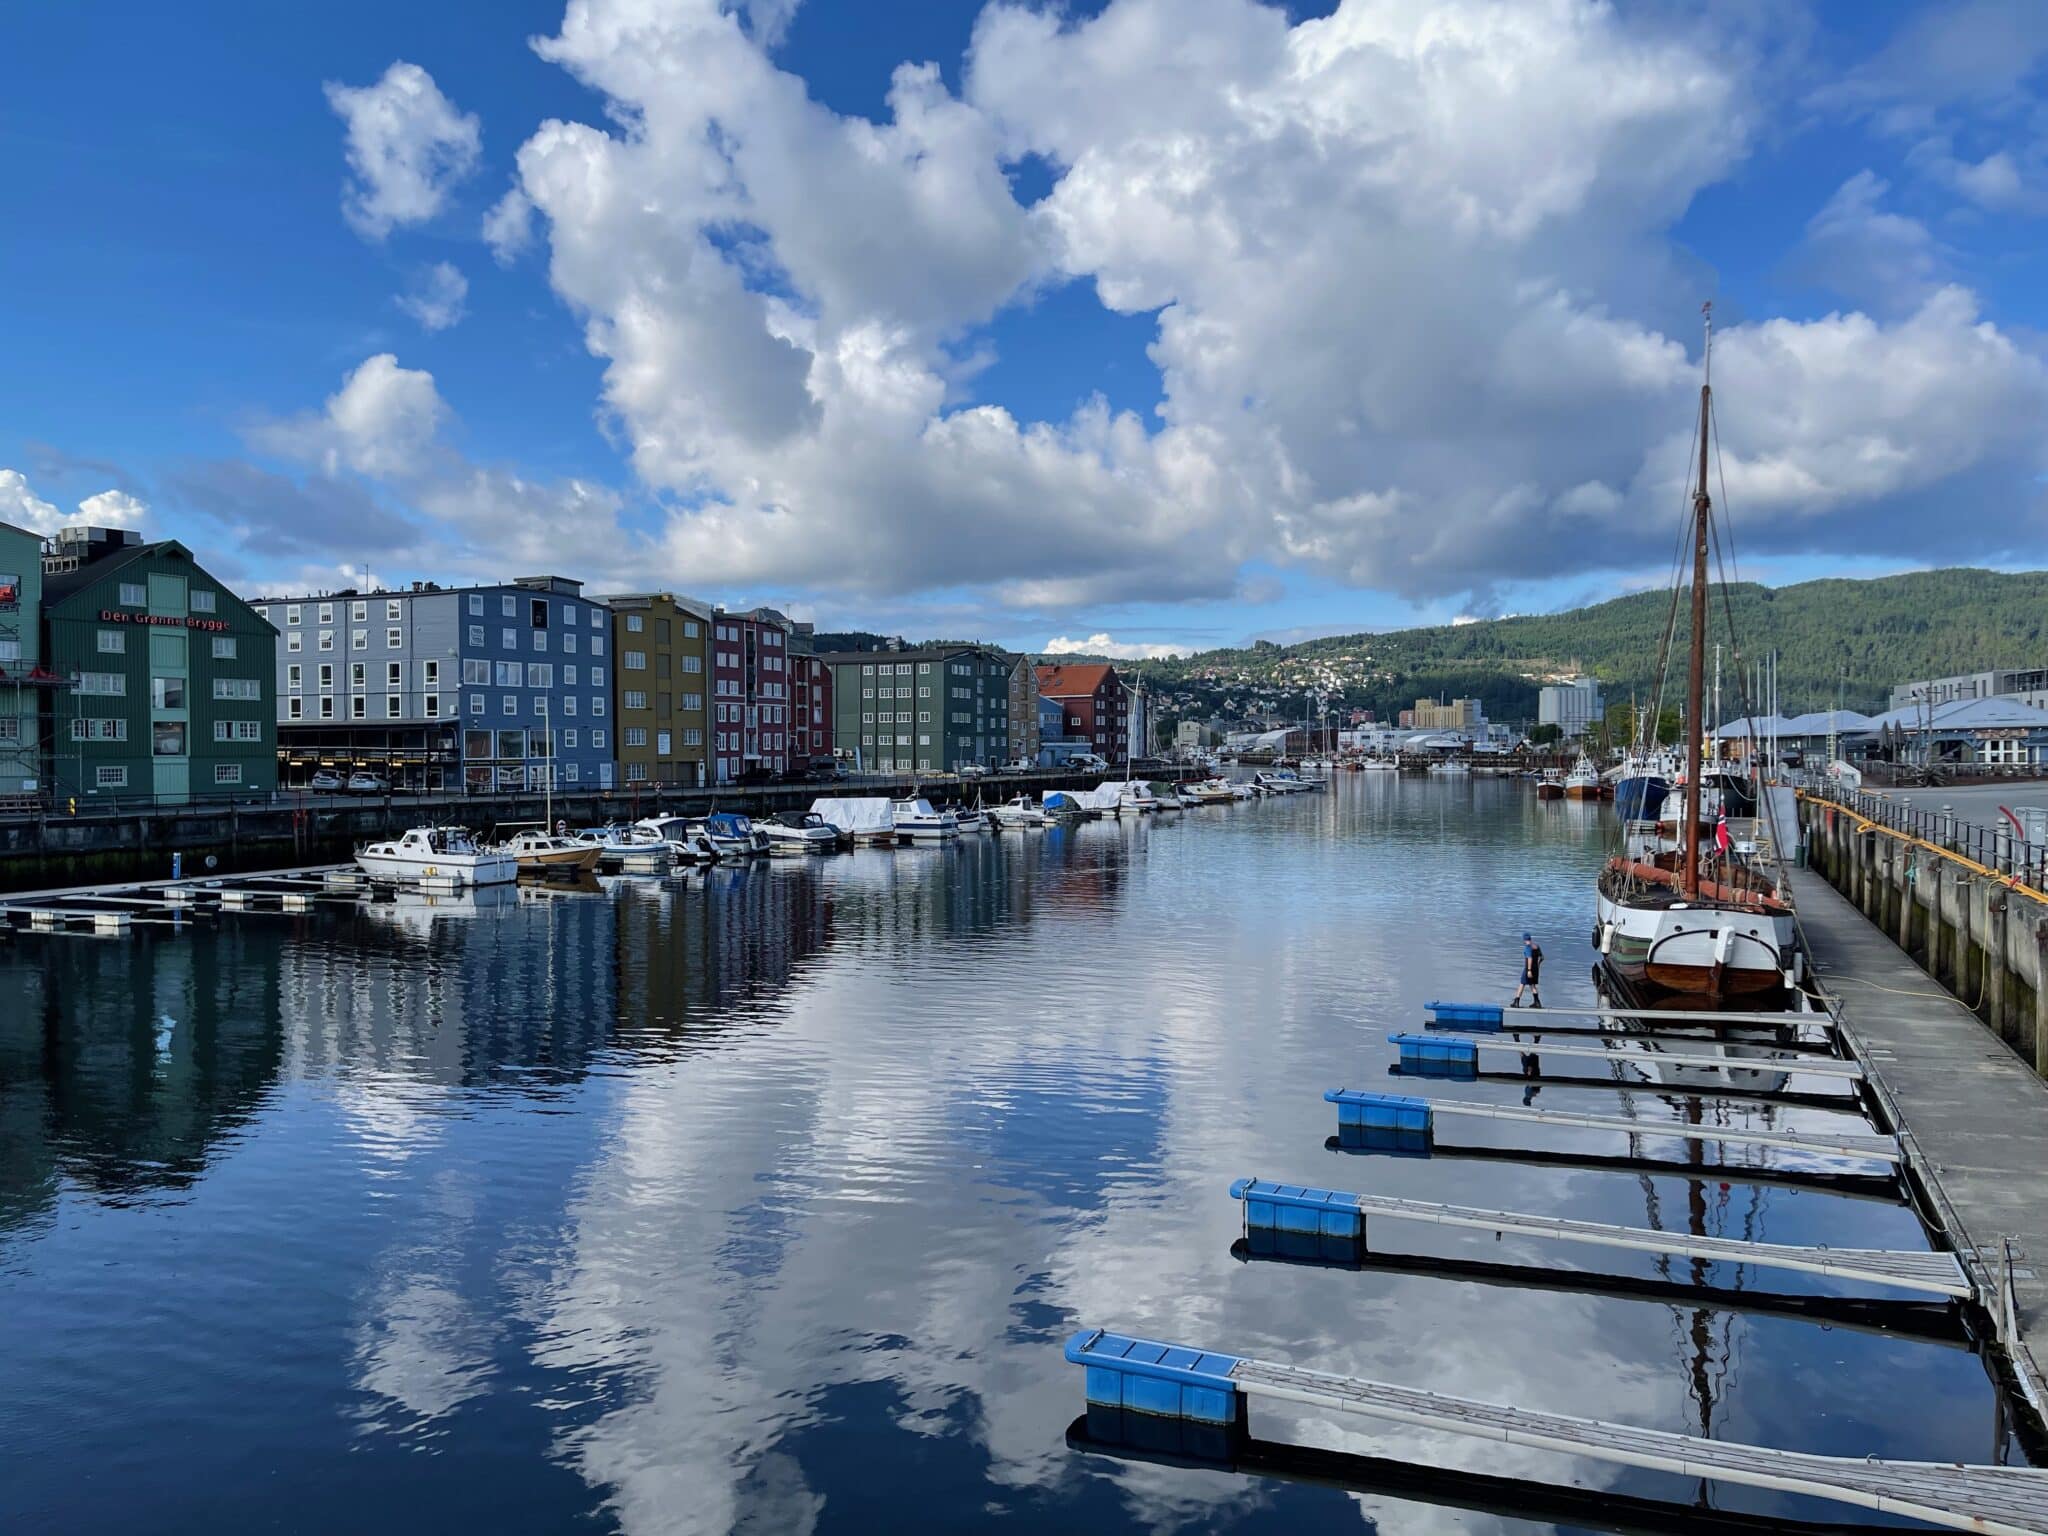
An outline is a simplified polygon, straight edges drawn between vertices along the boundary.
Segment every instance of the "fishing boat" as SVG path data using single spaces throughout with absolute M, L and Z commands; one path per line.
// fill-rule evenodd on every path
M 1599 771 L 1585 754 L 1581 753 L 1571 769 L 1563 778 L 1563 791 L 1565 798 L 1575 800 L 1597 800 L 1602 798 L 1604 788 Z
M 827 853 L 852 844 L 851 833 L 835 825 L 814 810 L 781 812 L 758 824 L 757 828 L 768 838 L 771 853 Z
M 956 818 L 949 813 L 937 811 L 926 798 L 916 797 L 891 802 L 892 824 L 897 834 L 914 842 L 951 840 L 957 838 L 959 830 Z
M 1554 768 L 1544 769 L 1534 785 L 1538 799 L 1562 799 L 1565 795 L 1565 786 L 1562 771 Z
M 1720 837 L 1703 836 L 1702 802 L 1707 778 L 1700 730 L 1686 731 L 1686 762 L 1673 849 L 1624 847 L 1597 878 L 1594 942 L 1604 967 L 1625 989 L 1638 995 L 1675 994 L 1712 1004 L 1739 997 L 1752 1006 L 1784 1001 L 1804 972 L 1789 896 L 1772 872 L 1740 856 L 1717 816 Z M 1709 548 L 1712 510 L 1707 478 L 1712 426 L 1711 375 L 1702 382 L 1697 430 L 1698 474 L 1690 511 L 1691 597 L 1685 719 L 1704 720 Z
M 594 871 L 600 860 L 603 851 L 595 846 L 535 829 L 527 829 L 498 844 L 493 851 L 513 856 L 520 874 L 577 876 Z
M 482 886 L 511 882 L 517 878 L 518 862 L 512 855 L 482 848 L 465 829 L 449 826 L 411 828 L 397 839 L 369 843 L 355 849 L 356 862 L 371 878 L 410 884 L 434 881 L 459 886 Z
M 1624 761 L 1614 784 L 1614 798 L 1618 816 L 1624 821 L 1647 821 L 1656 819 L 1670 791 L 1673 774 L 1672 766 L 1664 754 L 1631 753 Z
M 1042 803 L 1025 794 L 1020 794 L 1010 800 L 990 809 L 988 813 L 1002 828 L 1044 827 L 1051 819 Z

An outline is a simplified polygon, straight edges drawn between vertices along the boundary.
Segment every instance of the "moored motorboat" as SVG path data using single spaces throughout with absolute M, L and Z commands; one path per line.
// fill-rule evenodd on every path
M 722 860 L 743 859 L 765 855 L 770 852 L 770 842 L 765 833 L 756 828 L 748 817 L 735 812 L 716 812 L 691 820 L 690 828 L 693 833 L 704 838 Z
M 484 886 L 514 881 L 518 872 L 518 861 L 509 854 L 483 849 L 464 828 L 448 826 L 411 828 L 399 838 L 374 842 L 358 847 L 355 856 L 360 867 L 373 878 L 409 884 L 433 882 L 457 886 Z
M 1566 793 L 1562 772 L 1554 768 L 1543 770 L 1535 785 L 1536 794 L 1539 799 L 1562 799 Z
M 536 829 L 525 829 L 497 845 L 493 851 L 513 856 L 520 874 L 576 876 L 590 872 L 597 867 L 603 852 L 599 847 Z
M 1190 805 L 1201 805 L 1230 803 L 1238 798 L 1232 785 L 1228 781 L 1212 778 L 1182 787 L 1180 792 L 1184 802 Z
M 987 812 L 1002 828 L 1044 827 L 1051 819 L 1042 803 L 1025 794 L 1021 794 Z
M 892 822 L 897 834 L 914 842 L 952 840 L 960 834 L 957 819 L 950 814 L 936 810 L 926 798 L 914 797 L 891 802 Z
M 1157 812 L 1177 812 L 1183 810 L 1187 803 L 1176 785 L 1163 781 L 1155 781 L 1148 784 Z
M 644 827 L 609 824 L 571 833 L 571 840 L 598 848 L 600 868 L 632 873 L 653 873 L 666 871 L 678 854 L 661 835 Z
M 767 837 L 771 853 L 827 853 L 852 844 L 851 834 L 828 821 L 816 811 L 784 811 L 757 824 L 757 829 Z

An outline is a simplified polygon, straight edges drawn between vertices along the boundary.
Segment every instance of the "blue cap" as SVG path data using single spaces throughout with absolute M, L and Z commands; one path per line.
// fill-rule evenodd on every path
M 1522 935 L 1523 941 L 1531 941 L 1532 937 L 1531 933 L 1525 931 Z

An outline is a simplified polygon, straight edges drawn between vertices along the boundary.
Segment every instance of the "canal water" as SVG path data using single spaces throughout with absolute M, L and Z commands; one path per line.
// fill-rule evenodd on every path
M 1514 1532 L 1560 1528 L 1508 1508 L 1083 1455 L 1066 1442 L 1083 1394 L 1062 1342 L 1093 1325 L 1517 1405 L 1813 1451 L 1982 1462 L 2000 1455 L 2000 1408 L 1982 1361 L 1950 1338 L 1579 1289 L 1588 1270 L 1790 1296 L 1845 1294 L 1828 1280 L 1375 1222 L 1373 1246 L 1420 1260 L 1362 1271 L 1244 1257 L 1230 1181 L 1247 1175 L 1771 1241 L 1924 1247 L 1919 1223 L 1896 1202 L 1685 1167 L 1680 1142 L 1645 1143 L 1670 1169 L 1538 1166 L 1477 1156 L 1394 1158 L 1335 1150 L 1328 1087 L 1393 1087 L 1388 1029 L 1420 1028 L 1426 999 L 1507 995 L 1527 928 L 1547 950 L 1546 1002 L 1590 1002 L 1590 881 L 1607 849 L 1603 807 L 1537 802 L 1519 782 L 1355 778 L 1319 795 L 1194 810 L 1179 816 L 541 894 L 252 916 L 110 940 L 20 934 L 0 952 L 0 1530 L 30 1532 L 832 1532 L 981 1530 Z M 1841 1514 L 1821 1504 L 1398 1429 L 1256 1409 L 1258 1436 L 1559 1485 L 1806 1520 Z M 1687 1109 L 1674 1071 L 1619 1091 L 1513 1077 L 1430 1090 L 1668 1121 Z M 1623 1154 L 1620 1139 L 1470 1122 L 1442 1124 L 1442 1141 Z M 1861 1127 L 1843 1108 L 1706 1102 L 1707 1118 L 1791 1128 Z M 1729 1160 L 1785 1169 L 1793 1160 L 1730 1148 Z M 1429 1258 L 1498 1269 L 1432 1275 Z

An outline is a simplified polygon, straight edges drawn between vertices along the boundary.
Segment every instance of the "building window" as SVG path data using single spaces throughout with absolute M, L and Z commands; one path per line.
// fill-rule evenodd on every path
M 518 633 L 516 629 L 504 627 L 501 631 L 501 647 L 510 650 L 516 650 L 518 646 Z
M 481 594 L 473 593 L 468 595 L 467 611 L 470 616 L 482 616 L 484 612 L 484 604 Z
M 322 696 L 319 702 L 319 718 L 324 719 L 332 719 L 334 715 L 334 699 L 330 696 Z
M 386 689 L 398 689 L 402 687 L 402 663 L 396 661 L 387 663 L 386 676 Z
M 430 660 L 422 663 L 422 679 L 423 687 L 430 689 L 438 688 L 440 681 L 440 662 L 436 660 Z
M 352 622 L 360 623 L 367 620 L 368 612 L 368 607 L 366 602 L 358 600 L 351 603 L 350 616 Z
M 486 698 L 481 692 L 469 695 L 469 711 L 472 716 L 480 716 L 486 711 Z
M 646 671 L 646 654 L 642 651 L 629 650 L 622 653 L 622 665 L 625 670 L 632 671 Z
M 397 719 L 402 717 L 402 694 L 386 694 L 386 714 L 388 719 Z
M 480 648 L 485 644 L 484 633 L 484 627 L 480 625 L 471 625 L 467 627 L 468 643 L 472 648 Z
M 302 635 L 295 630 L 286 635 L 288 653 L 299 653 L 302 649 Z
M 686 712 L 702 712 L 704 705 L 703 696 L 698 693 L 686 693 L 681 696 L 681 709 Z
M 214 659 L 235 659 L 237 655 L 237 638 L 230 636 L 214 636 L 211 642 L 211 652 Z
M 546 631 L 535 631 L 532 636 L 533 642 L 533 649 L 538 652 L 545 652 L 548 648 L 547 641 L 548 637 Z
M 562 637 L 562 648 L 565 653 L 574 654 L 578 651 L 578 636 L 572 631 L 566 631 Z
M 394 622 L 399 621 L 402 616 L 402 601 L 394 598 L 386 600 L 386 615 L 387 621 Z
M 530 627 L 536 630 L 542 630 L 548 628 L 548 603 L 543 599 L 533 599 L 530 603 Z
M 216 677 L 213 681 L 213 695 L 214 699 L 231 700 L 260 701 L 261 696 L 261 680 L 254 678 L 238 678 Z
M 153 724 L 153 754 L 160 757 L 186 755 L 186 723 L 177 721 L 158 721 Z
M 81 696 L 92 696 L 126 697 L 126 679 L 125 673 L 99 672 L 80 672 L 76 691 Z
M 366 665 L 362 663 L 355 663 L 350 666 L 350 685 L 352 689 L 360 690 L 366 686 Z
M 576 728 L 571 727 L 561 730 L 561 745 L 564 750 L 576 750 L 578 746 L 578 732 Z
M 700 728 L 685 728 L 682 734 L 684 747 L 701 747 L 703 743 L 703 734 Z
M 261 740 L 262 730 L 260 721 L 215 721 L 213 737 L 216 742 L 234 742 L 239 741 L 256 742 Z
M 125 632 L 113 629 L 102 629 L 97 632 L 97 650 L 104 654 L 125 654 Z
M 290 604 L 285 607 L 287 626 L 299 626 L 302 621 L 302 607 L 298 604 Z
M 553 669 L 551 664 L 528 664 L 526 668 L 526 686 L 539 689 L 551 688 L 553 684 Z
M 320 625 L 331 625 L 334 620 L 334 605 L 330 603 L 320 603 L 318 607 L 317 615 Z
M 510 594 L 501 595 L 501 612 L 503 617 L 515 617 L 517 612 L 516 598 Z
M 606 714 L 604 697 L 600 696 L 591 696 L 589 714 L 594 717 L 602 717 Z
M 548 713 L 548 697 L 543 694 L 536 697 L 532 704 L 533 712 L 538 716 L 545 717 Z
M 671 755 L 673 750 L 673 743 L 672 733 L 668 731 L 658 731 L 656 743 L 657 755 L 664 757 Z
M 386 643 L 387 649 L 399 649 L 402 645 L 402 630 L 398 628 L 388 628 L 386 634 Z
M 647 696 L 644 692 L 628 690 L 623 693 L 622 707 L 632 710 L 644 710 L 647 706 Z
M 318 641 L 318 649 L 323 652 L 331 652 L 334 648 L 334 632 L 330 629 L 324 629 L 319 632 Z
M 604 654 L 604 643 L 602 635 L 593 635 L 591 639 L 590 655 L 596 656 Z
M 622 745 L 626 747 L 644 747 L 647 742 L 647 733 L 645 727 L 625 727 L 622 733 Z
M 507 694 L 502 696 L 501 703 L 501 713 L 505 715 L 513 715 L 517 713 L 517 699 L 515 695 Z
M 119 584 L 119 605 L 130 607 L 147 607 L 147 584 L 123 582 Z
M 428 718 L 439 718 L 441 714 L 440 704 L 441 696 L 437 693 L 427 693 L 424 698 L 424 715 Z
M 215 763 L 214 779 L 216 784 L 240 784 L 242 776 L 242 768 L 240 763 L 224 763 Z
M 126 765 L 99 765 L 95 771 L 95 787 L 125 788 L 128 783 L 128 771 Z
M 296 691 L 302 688 L 302 668 L 300 664 L 290 664 L 287 670 L 287 685 L 290 690 Z
M 563 777 L 565 782 L 576 783 L 580 781 L 580 764 L 572 762 L 563 765 Z
M 366 718 L 366 699 L 361 695 L 351 695 L 350 704 L 350 718 L 359 720 Z
M 563 714 L 572 717 L 576 715 L 578 701 L 575 695 L 568 695 L 563 699 Z
M 626 616 L 626 627 L 629 632 L 636 633 L 644 633 L 644 620 L 642 615 L 635 613 Z
M 352 630 L 352 649 L 360 651 L 368 649 L 369 639 L 368 630 Z
M 601 729 L 592 729 L 590 746 L 595 749 L 603 749 L 606 745 L 606 732 Z
M 127 741 L 127 723 L 125 718 L 74 718 L 70 723 L 70 736 L 73 741 Z
M 299 697 L 293 697 L 288 700 L 287 707 L 287 717 L 291 720 L 299 720 L 303 718 L 303 700 Z

